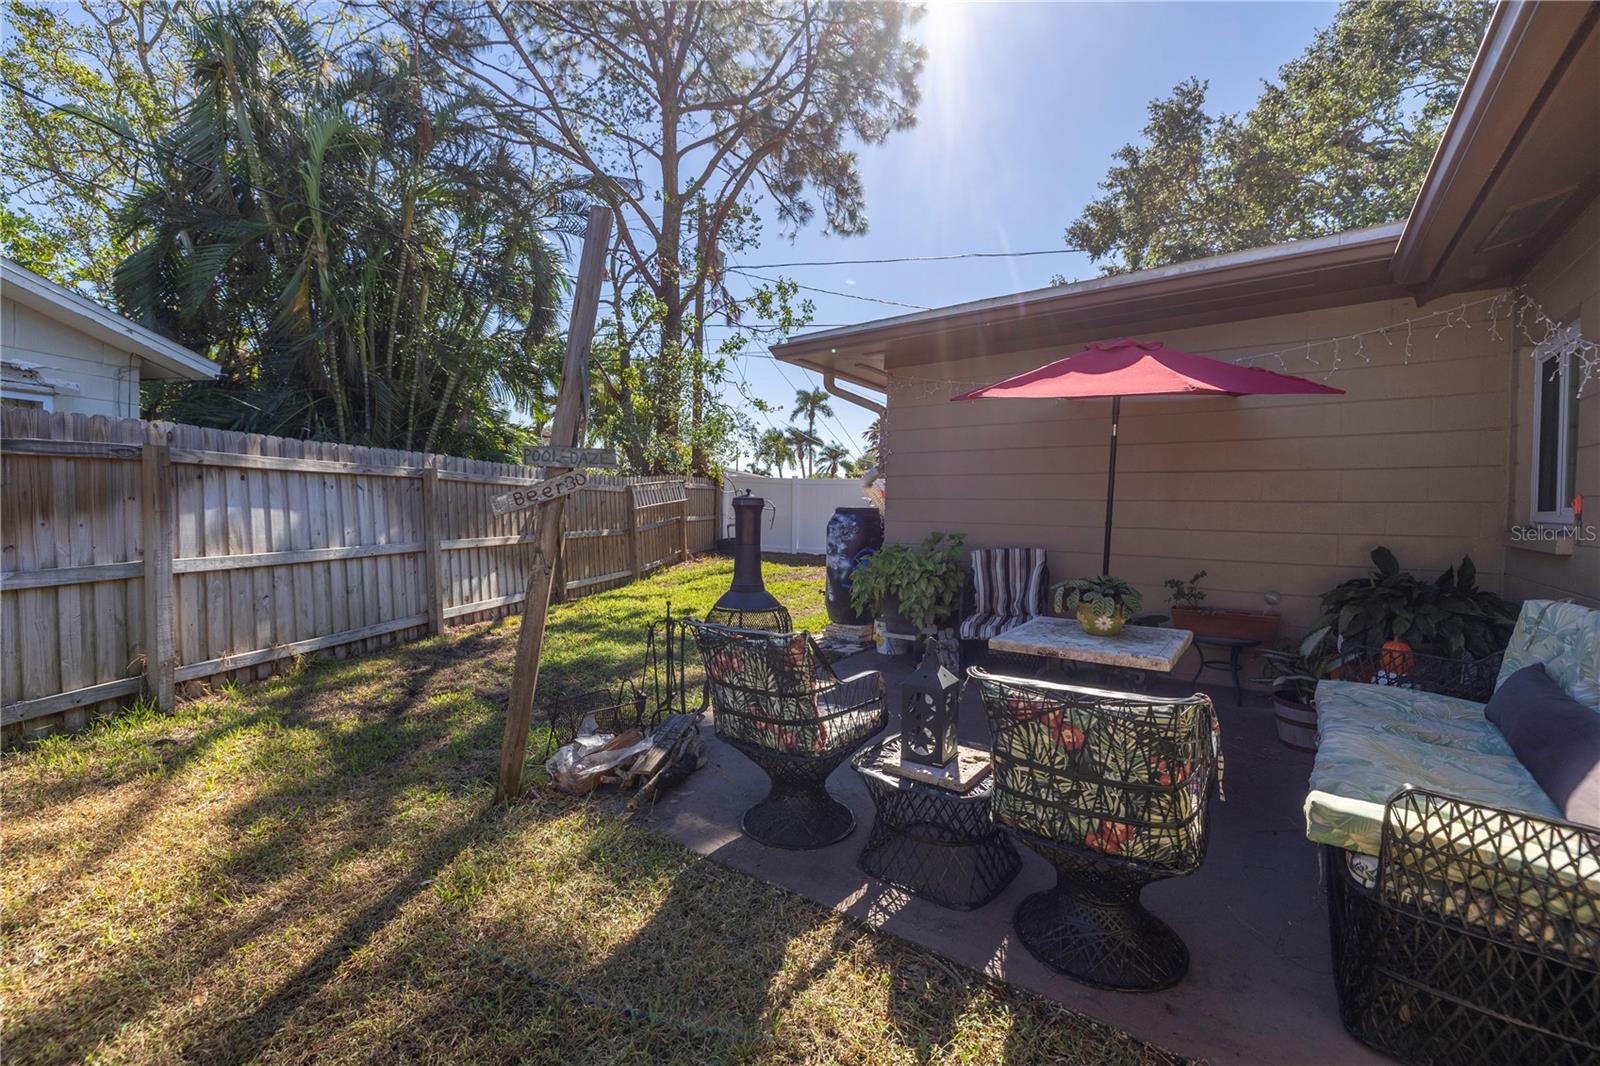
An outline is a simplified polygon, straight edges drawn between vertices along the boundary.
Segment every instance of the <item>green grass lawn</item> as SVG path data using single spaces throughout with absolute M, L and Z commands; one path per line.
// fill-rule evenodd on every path
M 55 737 L 0 762 L 3 1041 L 6 1062 L 335 1061 L 723 1062 L 1157 1062 L 1167 1057 L 1110 1029 L 873 931 L 820 906 L 713 863 L 589 803 L 538 791 L 508 808 L 490 803 L 516 626 L 512 619 L 358 659 L 317 661 L 292 674 L 185 703 L 172 716 L 137 710 L 77 737 Z M 606 683 L 643 663 L 642 627 L 665 606 L 702 613 L 727 585 L 732 567 L 720 559 L 674 568 L 634 585 L 554 609 L 544 678 L 577 688 Z M 767 583 L 805 626 L 820 627 L 822 569 L 768 564 Z

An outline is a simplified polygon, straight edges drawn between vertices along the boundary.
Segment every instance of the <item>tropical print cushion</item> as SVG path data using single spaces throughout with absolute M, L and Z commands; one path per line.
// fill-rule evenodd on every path
M 1486 719 L 1482 703 L 1418 690 L 1355 682 L 1323 681 L 1316 690 L 1319 737 L 1347 732 L 1390 735 L 1427 740 L 1447 746 L 1489 753 L 1502 753 L 1510 750 L 1496 727 Z
M 1413 690 L 1326 680 L 1316 690 L 1320 740 L 1304 810 L 1310 840 L 1377 856 L 1385 803 L 1397 790 L 1409 785 L 1492 806 L 1515 808 L 1546 817 L 1560 818 L 1560 812 L 1510 750 L 1496 728 L 1483 717 L 1483 705 Z
M 1600 611 L 1564 602 L 1545 600 L 1529 600 L 1524 602 L 1505 655 L 1497 681 L 1497 686 L 1519 670 L 1534 663 L 1540 663 L 1569 696 L 1600 713 Z
M 1210 700 L 1203 695 L 1171 700 L 988 675 L 974 669 L 970 675 L 980 683 L 992 733 L 995 779 L 994 816 L 998 822 L 1048 840 L 1139 861 L 1170 872 L 1186 872 L 1200 865 L 1205 843 L 1205 808 L 1220 753 L 1220 738 Z
M 829 752 L 853 744 L 881 727 L 883 710 L 880 675 L 872 672 L 838 685 L 805 631 L 783 634 L 727 630 L 720 627 L 704 627 L 696 631 L 708 676 L 715 728 L 724 739 L 797 754 Z

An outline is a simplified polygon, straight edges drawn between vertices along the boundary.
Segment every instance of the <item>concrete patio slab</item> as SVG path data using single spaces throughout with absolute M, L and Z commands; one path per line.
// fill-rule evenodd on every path
M 1024 847 L 1024 869 L 998 899 L 973 912 L 956 912 L 910 896 L 861 874 L 854 863 L 874 815 L 865 789 L 847 763 L 829 779 L 829 790 L 854 810 L 858 824 L 855 833 L 837 845 L 806 853 L 767 848 L 740 834 L 740 816 L 766 793 L 767 781 L 754 765 L 707 730 L 709 764 L 660 801 L 648 818 L 657 829 L 712 859 L 838 909 L 898 937 L 1037 993 L 1169 1050 L 1219 1063 L 1354 1063 L 1387 1062 L 1347 1035 L 1338 1018 L 1316 848 L 1304 838 L 1301 807 L 1312 758 L 1279 745 L 1268 706 L 1236 706 L 1218 689 L 1218 705 L 1224 738 L 1226 802 L 1213 805 L 1214 828 L 1206 861 L 1197 874 L 1152 885 L 1143 896 L 1147 905 L 1182 936 L 1192 953 L 1189 975 L 1175 988 L 1150 995 L 1098 991 L 1052 972 L 1021 947 L 1011 928 L 1012 912 L 1025 896 L 1053 884 L 1051 868 Z M 890 685 L 890 731 L 897 730 L 897 685 L 911 664 L 868 652 L 838 664 L 842 675 L 881 667 Z M 961 707 L 961 740 L 987 744 L 988 732 L 975 690 L 969 688 Z M 1191 691 L 1189 686 L 1162 680 L 1163 695 Z

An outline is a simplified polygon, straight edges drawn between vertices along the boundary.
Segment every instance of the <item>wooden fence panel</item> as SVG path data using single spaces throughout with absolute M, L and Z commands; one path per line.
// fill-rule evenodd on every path
M 443 624 L 494 619 L 520 610 L 537 532 L 537 510 L 496 516 L 489 501 L 510 486 L 537 480 L 533 467 L 246 434 L 197 427 L 7 408 L 1 410 L 0 519 L 0 723 L 9 738 L 82 725 L 140 693 L 193 695 L 222 680 L 248 681 L 268 675 L 292 657 L 324 649 L 343 655 L 425 635 Z M 615 587 L 715 545 L 717 487 L 705 479 L 622 478 L 598 474 L 568 501 L 560 593 L 577 597 Z

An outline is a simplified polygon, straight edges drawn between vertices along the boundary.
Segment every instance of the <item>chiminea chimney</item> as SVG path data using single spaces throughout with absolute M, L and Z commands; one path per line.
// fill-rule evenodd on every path
M 765 589 L 761 572 L 760 526 L 765 499 L 746 494 L 734 498 L 732 502 L 735 518 L 734 576 L 730 587 L 708 614 L 706 620 L 715 624 L 788 633 L 792 624 L 787 610 Z

